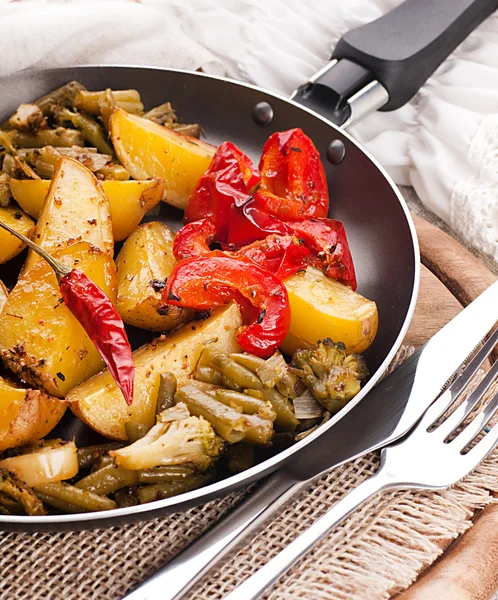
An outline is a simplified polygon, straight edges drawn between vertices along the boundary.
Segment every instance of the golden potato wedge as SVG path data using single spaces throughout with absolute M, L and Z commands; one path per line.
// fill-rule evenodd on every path
M 31 238 L 35 230 L 35 223 L 24 212 L 17 207 L 13 206 L 0 207 L 0 220 L 13 228 L 20 233 L 25 235 L 26 237 Z M 25 248 L 25 244 L 4 229 L 0 229 L 0 264 L 3 264 L 16 256 Z
M 121 241 L 127 238 L 135 229 L 147 212 L 159 203 L 163 195 L 164 186 L 161 180 L 155 179 L 146 181 L 126 181 L 110 180 L 101 182 L 104 191 L 109 200 L 111 216 L 113 235 L 115 241 Z M 11 193 L 18 204 L 33 218 L 38 219 L 42 210 L 50 185 L 50 180 L 24 180 L 10 179 L 10 185 Z
M 9 449 L 38 441 L 46 435 L 55 427 L 62 417 L 66 409 L 67 405 L 65 401 L 52 397 L 41 391 L 34 390 L 0 377 L 0 452 Z
M 4 305 L 7 300 L 8 296 L 9 293 L 7 288 L 4 283 L 0 280 L 0 314 L 2 310 Z
M 155 331 L 169 331 L 192 318 L 192 311 L 173 306 L 164 305 L 161 299 L 161 285 L 171 272 L 176 261 L 172 251 L 175 234 L 171 229 L 161 222 L 149 222 L 138 227 L 125 242 L 116 260 L 118 276 L 118 286 L 117 309 L 124 322 L 139 328 Z
M 326 276 L 320 271 L 309 266 L 304 273 L 299 273 L 288 278 L 284 282 L 288 292 L 291 309 L 291 323 L 289 333 L 280 349 L 291 356 L 296 350 L 315 344 L 319 339 L 331 338 L 334 342 L 344 342 L 348 353 L 360 353 L 367 349 L 374 340 L 378 327 L 378 313 L 376 304 L 344 285 Z
M 53 396 L 62 397 L 73 387 L 97 372 L 104 366 L 102 358 L 82 327 L 62 301 L 57 280 L 50 266 L 45 261 L 41 261 L 19 278 L 18 282 L 11 292 L 0 315 L 0 354 L 7 366 L 22 379 L 35 386 L 43 388 Z M 114 261 L 109 255 L 85 242 L 80 242 L 54 252 L 54 256 L 70 267 L 77 266 L 115 302 L 117 291 L 117 276 Z
M 79 469 L 78 465 L 77 450 L 75 443 L 71 441 L 63 445 L 52 447 L 44 447 L 35 451 L 14 456 L 4 459 L 0 461 L 0 469 L 6 469 L 12 472 L 20 479 L 28 485 L 33 487 L 65 480 L 70 479 L 76 475 Z
M 209 342 L 224 352 L 236 352 L 239 347 L 235 338 L 236 333 L 242 322 L 239 310 L 236 304 L 232 304 L 220 310 L 204 321 L 195 321 L 185 325 L 169 336 L 161 337 L 134 352 L 135 374 L 135 392 L 132 406 L 127 406 L 115 382 L 107 369 L 71 390 L 66 399 L 75 415 L 91 427 L 108 438 L 126 440 L 125 423 L 129 421 L 146 424 L 150 426 L 154 424 L 160 373 L 172 372 L 176 377 L 179 385 L 186 383 L 192 376 L 204 344 Z
M 186 208 L 189 196 L 201 176 L 208 168 L 216 148 L 206 142 L 177 133 L 153 122 L 118 108 L 113 113 L 110 120 L 110 135 L 118 158 L 134 179 L 162 178 L 165 185 L 165 195 L 163 199 L 168 203 L 183 210 Z
M 114 245 L 109 202 L 100 184 L 93 174 L 82 164 L 68 157 L 62 157 L 58 161 L 48 194 L 35 229 L 33 240 L 50 253 L 79 241 L 85 241 L 112 257 Z M 29 250 L 27 259 L 23 269 L 24 274 L 41 259 L 33 250 Z

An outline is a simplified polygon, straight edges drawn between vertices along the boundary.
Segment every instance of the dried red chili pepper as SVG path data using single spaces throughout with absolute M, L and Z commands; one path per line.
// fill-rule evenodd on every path
M 241 206 L 249 199 L 251 190 L 260 182 L 260 174 L 254 167 L 250 159 L 231 142 L 224 142 L 217 150 L 206 173 L 201 178 L 190 196 L 184 219 L 186 223 L 210 217 L 216 228 L 215 240 L 219 242 L 227 241 L 231 205 Z
M 71 269 L 48 253 L 36 244 L 1 221 L 0 226 L 16 236 L 48 262 L 56 274 L 62 297 L 67 307 L 79 322 L 99 352 L 120 389 L 128 405 L 132 404 L 134 389 L 134 365 L 132 353 L 123 322 L 114 305 L 104 292 L 81 271 L 77 269 Z
M 328 217 L 329 199 L 327 181 L 319 153 L 310 139 L 301 129 L 298 128 L 272 134 L 265 143 L 259 165 L 261 173 L 261 183 L 253 198 L 265 210 L 285 221 L 295 219 Z
M 173 254 L 177 260 L 201 256 L 210 252 L 209 246 L 214 240 L 216 232 L 216 228 L 213 222 L 210 218 L 205 218 L 187 224 L 179 230 L 175 237 L 173 248 Z
M 230 257 L 218 252 L 212 255 L 182 260 L 176 264 L 163 291 L 162 300 L 173 305 L 204 310 L 227 304 L 231 300 L 240 301 L 241 296 L 259 311 L 256 320 L 240 328 L 236 338 L 243 350 L 263 357 L 271 355 L 285 339 L 290 325 L 290 310 L 287 292 L 284 286 L 277 277 L 265 269 L 243 258 Z
M 66 305 L 82 326 L 98 350 L 121 391 L 128 405 L 132 405 L 134 389 L 134 365 L 132 353 L 123 322 L 114 305 L 104 292 L 81 271 L 73 268 L 69 273 L 60 277 L 59 284 L 62 297 Z

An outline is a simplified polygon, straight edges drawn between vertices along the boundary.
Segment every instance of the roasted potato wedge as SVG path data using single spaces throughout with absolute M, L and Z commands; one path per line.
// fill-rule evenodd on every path
M 103 189 L 109 200 L 113 234 L 115 242 L 125 240 L 135 229 L 147 212 L 159 203 L 163 195 L 164 187 L 161 180 L 156 179 L 148 181 L 123 181 L 111 180 L 102 182 Z M 27 214 L 36 219 L 40 216 L 50 185 L 50 180 L 26 180 L 10 179 L 10 185 L 11 193 L 14 198 Z
M 7 458 L 0 461 L 0 469 L 5 469 L 13 473 L 28 485 L 33 487 L 70 479 L 78 474 L 78 466 L 77 449 L 74 442 L 70 441 L 65 444 L 52 447 L 44 447 L 29 453 L 25 453 Z
M 172 306 L 164 305 L 161 299 L 161 290 L 176 261 L 172 251 L 175 234 L 171 229 L 161 222 L 149 222 L 138 227 L 125 242 L 116 260 L 118 275 L 118 286 L 117 309 L 124 322 L 136 327 L 153 331 L 169 331 L 192 318 L 192 311 Z
M 309 266 L 305 272 L 288 277 L 284 282 L 288 292 L 291 309 L 291 321 L 289 333 L 280 349 L 291 356 L 295 351 L 315 344 L 319 339 L 330 338 L 334 341 L 344 343 L 348 353 L 363 353 L 374 340 L 378 327 L 378 313 L 376 304 L 344 285 L 326 276 L 320 271 Z
M 7 288 L 4 283 L 0 280 L 0 314 L 2 310 L 4 305 L 7 300 L 8 296 L 9 293 Z
M 35 386 L 43 388 L 52 396 L 63 397 L 73 387 L 97 372 L 105 365 L 102 358 L 82 327 L 62 301 L 57 280 L 50 266 L 44 261 L 40 261 L 21 276 L 9 296 L 0 315 L 0 354 L 7 366 L 22 379 Z M 86 242 L 79 242 L 54 252 L 54 256 L 70 267 L 77 266 L 115 302 L 117 291 L 116 267 L 111 256 Z
M 110 121 L 110 133 L 116 154 L 121 162 L 134 179 L 162 178 L 165 185 L 165 195 L 163 199 L 168 203 L 180 209 L 185 209 L 190 195 L 202 174 L 207 170 L 217 148 L 203 141 L 183 135 L 147 119 L 126 112 L 118 107 L 112 115 Z
M 13 228 L 20 233 L 25 235 L 26 237 L 31 238 L 35 230 L 35 223 L 24 212 L 17 207 L 13 206 L 0 207 L 0 220 Z M 4 229 L 0 229 L 0 264 L 3 264 L 16 256 L 25 248 L 25 244 Z
M 206 320 L 190 322 L 169 336 L 162 337 L 134 352 L 135 372 L 135 392 L 132 406 L 126 406 L 122 395 L 108 370 L 102 372 L 72 389 L 66 399 L 75 415 L 104 436 L 113 439 L 126 440 L 125 422 L 130 421 L 150 426 L 154 425 L 157 398 L 161 373 L 172 372 L 176 377 L 179 385 L 186 383 L 192 376 L 204 344 L 209 343 L 225 352 L 237 352 L 236 333 L 242 322 L 239 310 L 235 303 L 216 312 Z
M 47 197 L 38 221 L 33 239 L 43 248 L 50 253 L 79 241 L 85 241 L 109 255 L 113 255 L 113 238 L 109 202 L 95 176 L 80 163 L 68 157 L 62 157 L 57 164 Z M 32 266 L 41 260 L 35 252 L 30 249 L 22 272 L 27 272 Z
M 0 452 L 9 449 L 38 441 L 46 435 L 55 427 L 62 417 L 66 409 L 67 405 L 65 401 L 52 397 L 41 391 L 34 390 L 0 377 Z

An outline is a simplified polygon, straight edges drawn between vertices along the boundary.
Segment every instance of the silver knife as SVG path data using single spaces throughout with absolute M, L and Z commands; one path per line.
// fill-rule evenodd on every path
M 348 461 L 393 442 L 408 432 L 440 393 L 445 384 L 497 321 L 498 287 L 497 281 L 443 328 L 398 368 L 381 382 L 338 422 L 308 445 L 276 473 L 272 475 L 230 513 L 180 553 L 148 580 L 138 586 L 122 600 L 180 600 L 199 579 L 221 562 L 229 554 L 233 554 L 268 523 L 277 516 L 320 477 L 332 469 Z

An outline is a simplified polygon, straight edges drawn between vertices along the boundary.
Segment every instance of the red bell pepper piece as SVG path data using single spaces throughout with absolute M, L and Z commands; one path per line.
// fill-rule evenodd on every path
M 279 279 L 270 272 L 243 258 L 231 257 L 213 253 L 213 255 L 183 260 L 176 264 L 168 279 L 162 295 L 163 301 L 173 305 L 203 310 L 227 304 L 231 300 L 239 301 L 241 296 L 259 311 L 256 320 L 240 328 L 237 334 L 237 340 L 243 350 L 264 357 L 271 355 L 283 341 L 288 333 L 290 322 L 290 307 L 286 289 Z
M 326 275 L 343 283 L 356 290 L 357 285 L 354 265 L 343 224 L 339 221 L 331 219 L 307 219 L 285 223 L 290 231 L 310 248 L 311 252 L 306 260 L 308 264 L 315 266 L 323 271 Z
M 175 237 L 173 248 L 173 254 L 177 260 L 201 256 L 211 252 L 209 246 L 214 240 L 216 233 L 216 228 L 213 222 L 210 218 L 205 218 L 187 224 L 179 230 Z
M 285 221 L 313 217 L 318 218 L 327 217 L 329 205 L 328 187 L 325 174 L 319 153 L 310 139 L 301 129 L 298 128 L 275 133 L 269 137 L 264 146 L 259 165 L 261 173 L 261 183 L 253 198 L 265 210 Z
M 219 242 L 226 242 L 228 234 L 231 205 L 241 206 L 249 199 L 251 190 L 260 182 L 260 174 L 254 167 L 250 159 L 231 142 L 224 142 L 217 150 L 206 173 L 201 177 L 196 187 L 191 194 L 184 218 L 185 222 L 195 221 L 205 218 L 210 218 L 214 223 L 216 230 L 215 240 Z
M 114 305 L 104 292 L 81 271 L 73 268 L 69 273 L 59 278 L 59 284 L 62 297 L 66 305 L 82 326 L 100 353 L 122 393 L 127 404 L 132 405 L 134 390 L 134 363 L 131 349 L 123 322 Z
M 295 236 L 287 235 L 282 236 L 271 234 L 263 240 L 259 240 L 249 245 L 242 248 L 235 253 L 235 256 L 245 256 L 273 273 L 281 280 L 294 274 L 300 270 L 306 267 L 306 257 L 310 255 L 310 250 L 305 244 L 300 242 Z
M 264 210 L 252 199 L 241 207 L 232 206 L 231 211 L 227 249 L 236 249 L 261 239 L 272 233 L 283 235 L 287 234 L 287 229 L 282 221 L 273 215 L 271 215 Z

